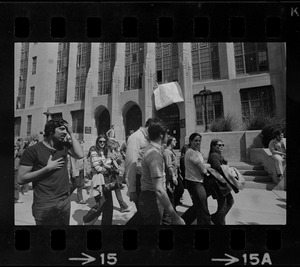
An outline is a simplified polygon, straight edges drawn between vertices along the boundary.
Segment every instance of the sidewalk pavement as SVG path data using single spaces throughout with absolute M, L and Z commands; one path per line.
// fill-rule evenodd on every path
M 232 193 L 235 202 L 232 208 L 226 217 L 226 225 L 232 225 L 286 225 L 286 191 L 269 191 L 262 189 L 245 188 L 237 194 Z M 23 203 L 14 205 L 15 209 L 15 225 L 36 225 L 31 210 L 33 191 L 29 190 L 28 195 L 22 195 L 20 192 L 20 199 Z M 85 189 L 83 191 L 83 196 L 87 203 L 88 204 L 76 204 L 76 189 L 71 198 L 71 210 L 70 225 L 83 225 L 82 218 L 94 204 L 94 200 L 90 198 Z M 130 212 L 125 213 L 121 213 L 118 202 L 114 192 L 113 195 L 114 210 L 113 215 L 113 225 L 124 225 L 133 215 L 137 211 L 135 206 L 126 195 L 127 189 L 126 187 L 122 191 L 123 199 L 131 208 Z M 185 190 L 182 201 L 182 205 L 178 206 L 177 210 L 180 216 L 189 206 L 193 205 L 187 189 Z M 209 196 L 208 201 L 209 209 L 211 214 L 215 212 L 217 207 L 217 202 Z M 101 215 L 95 224 L 96 225 L 101 225 Z

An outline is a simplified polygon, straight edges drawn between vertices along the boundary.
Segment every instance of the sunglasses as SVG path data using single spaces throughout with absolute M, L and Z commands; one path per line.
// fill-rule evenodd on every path
M 226 145 L 222 144 L 216 144 L 216 146 L 220 147 L 224 147 Z
M 100 139 L 99 143 L 105 143 L 105 141 L 101 141 Z

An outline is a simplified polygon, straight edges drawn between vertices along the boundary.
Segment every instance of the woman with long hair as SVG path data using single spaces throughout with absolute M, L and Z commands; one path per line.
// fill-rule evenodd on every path
M 101 225 L 112 225 L 113 209 L 113 202 L 112 195 L 111 191 L 106 189 L 105 186 L 104 176 L 111 167 L 105 163 L 106 158 L 108 153 L 107 146 L 107 141 L 106 136 L 101 134 L 97 137 L 95 145 L 91 147 L 88 153 L 87 157 L 90 157 L 91 162 L 92 176 L 93 176 L 92 183 L 93 191 L 92 193 L 95 199 L 96 205 L 92 207 L 90 211 L 83 217 L 83 221 L 85 225 L 91 225 L 95 223 L 103 211 Z
M 198 133 L 194 133 L 190 135 L 189 140 L 190 148 L 186 151 L 185 158 L 185 179 L 186 187 L 191 197 L 193 204 L 182 216 L 186 224 L 192 224 L 196 216 L 198 225 L 210 225 L 211 223 L 209 209 L 208 211 L 207 194 L 204 185 L 204 180 L 205 176 L 209 176 L 208 170 L 205 165 L 203 157 L 200 151 L 202 136 Z
M 207 189 L 208 194 L 211 194 L 213 198 L 217 200 L 218 205 L 217 210 L 211 217 L 212 222 L 216 225 L 225 225 L 225 219 L 226 215 L 229 211 L 233 205 L 234 201 L 233 197 L 231 193 L 231 187 L 227 184 L 221 184 L 214 180 L 214 182 L 210 185 L 208 191 Z M 213 139 L 210 144 L 210 149 L 208 158 L 208 162 L 214 170 L 218 171 L 223 177 L 226 177 L 223 172 L 221 166 L 223 164 L 227 165 L 228 161 L 223 157 L 222 152 L 224 147 L 224 143 L 219 139 Z

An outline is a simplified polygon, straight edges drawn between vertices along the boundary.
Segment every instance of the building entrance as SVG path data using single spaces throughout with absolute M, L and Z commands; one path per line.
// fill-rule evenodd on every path
M 98 137 L 101 133 L 102 134 L 106 135 L 106 133 L 110 128 L 110 115 L 108 110 L 106 109 L 104 109 L 99 116 L 97 122 L 97 131 Z
M 133 106 L 129 108 L 127 112 L 125 117 L 126 121 L 125 122 L 125 130 L 126 136 L 139 129 L 139 127 L 141 127 L 143 123 L 142 122 L 142 113 L 138 105 L 133 105 Z
M 168 106 L 164 108 L 157 111 L 157 113 L 158 117 L 166 123 L 169 130 L 169 134 L 174 136 L 176 138 L 177 142 L 175 149 L 179 149 L 180 147 L 180 122 L 179 109 L 176 103 L 173 104 Z

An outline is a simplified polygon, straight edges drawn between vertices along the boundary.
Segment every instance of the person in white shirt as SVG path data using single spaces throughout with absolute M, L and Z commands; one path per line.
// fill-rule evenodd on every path
M 269 146 L 270 151 L 272 154 L 272 156 L 273 160 L 274 158 L 277 177 L 280 181 L 283 177 L 284 169 L 286 162 L 286 138 L 284 138 L 284 134 L 280 131 L 276 131 L 275 134 L 275 138 L 270 141 Z
M 148 136 L 148 130 L 147 132 L 148 127 L 153 120 L 154 119 L 150 118 L 145 122 L 145 127 L 141 127 L 136 131 L 129 136 L 127 143 L 125 162 L 125 178 L 128 188 L 127 194 L 132 202 L 136 204 L 137 211 L 131 219 L 127 221 L 126 225 L 143 225 L 143 219 L 140 214 L 139 209 L 138 200 L 141 189 L 140 190 L 141 168 L 141 160 L 145 150 L 149 145 L 150 142 Z
M 186 187 L 191 197 L 193 204 L 182 216 L 186 224 L 191 224 L 196 216 L 198 225 L 208 225 L 212 224 L 210 214 L 208 208 L 207 198 L 207 194 L 205 188 L 203 184 L 203 180 L 205 176 L 210 176 L 205 165 L 203 157 L 200 151 L 201 142 L 202 136 L 198 133 L 192 133 L 189 138 L 190 147 L 187 151 L 185 155 L 185 175 Z

